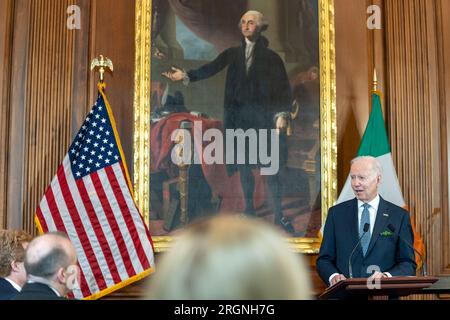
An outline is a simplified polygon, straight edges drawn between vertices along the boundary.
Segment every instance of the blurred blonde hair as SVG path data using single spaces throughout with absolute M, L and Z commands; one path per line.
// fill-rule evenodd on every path
M 28 233 L 22 230 L 0 230 L 0 277 L 6 277 L 10 275 L 12 270 L 11 264 L 13 261 L 22 262 L 24 261 L 25 254 L 25 250 L 22 244 L 32 241 L 32 236 Z
M 197 223 L 183 232 L 169 252 L 162 256 L 156 272 L 150 280 L 147 298 L 152 299 L 263 299 L 309 299 L 311 291 L 309 272 L 304 263 L 301 256 L 291 251 L 282 235 L 272 226 L 261 221 L 228 215 L 224 215 L 219 217 Z

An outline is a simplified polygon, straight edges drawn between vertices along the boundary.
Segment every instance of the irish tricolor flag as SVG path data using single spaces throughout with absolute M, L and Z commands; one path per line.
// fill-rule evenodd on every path
M 380 93 L 375 90 L 372 94 L 372 110 L 358 151 L 357 156 L 372 156 L 377 158 L 381 164 L 383 172 L 381 182 L 378 189 L 379 193 L 384 199 L 401 207 L 406 207 L 393 163 L 390 147 L 382 113 L 381 104 Z M 354 198 L 355 196 L 351 187 L 350 176 L 349 176 L 336 203 L 337 204 Z M 414 247 L 424 255 L 424 247 L 422 239 L 416 232 L 413 221 L 411 221 L 414 233 Z M 420 259 L 416 259 L 420 268 L 419 263 Z

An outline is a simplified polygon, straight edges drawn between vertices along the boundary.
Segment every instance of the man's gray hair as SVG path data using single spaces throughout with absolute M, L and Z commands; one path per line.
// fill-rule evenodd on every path
M 375 175 L 376 174 L 378 176 L 382 176 L 382 167 L 380 162 L 375 157 L 371 156 L 359 156 L 351 160 L 351 164 L 355 164 L 354 163 L 362 160 L 366 160 L 370 161 L 372 165 L 372 169 Z
M 46 279 L 51 279 L 57 272 L 61 268 L 66 268 L 71 264 L 70 258 L 67 253 L 64 249 L 61 244 L 57 243 L 53 243 L 46 254 L 39 256 L 37 260 L 30 261 L 30 258 L 28 254 L 30 250 L 36 250 L 34 247 L 34 242 L 39 241 L 41 237 L 47 236 L 49 235 L 61 238 L 61 240 L 70 240 L 64 233 L 58 232 L 50 232 L 34 239 L 29 245 L 27 249 L 27 253 L 25 255 L 24 266 L 27 273 L 29 275 L 40 277 Z
M 261 32 L 266 31 L 269 25 L 267 20 L 261 12 L 254 10 L 250 10 L 243 14 L 238 24 L 240 30 L 242 26 L 242 19 L 245 15 L 249 14 L 254 15 L 256 20 L 256 24 L 258 32 Z

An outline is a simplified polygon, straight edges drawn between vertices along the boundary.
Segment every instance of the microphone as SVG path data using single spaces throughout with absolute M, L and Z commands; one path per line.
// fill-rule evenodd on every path
M 399 238 L 400 239 L 410 248 L 414 250 L 419 256 L 422 262 L 422 274 L 425 278 L 427 275 L 427 271 L 426 262 L 422 255 L 410 244 L 399 235 L 401 234 L 397 234 Z M 395 227 L 391 224 L 390 224 L 386 227 L 393 233 L 395 233 Z
M 349 267 L 349 278 L 353 278 L 352 268 L 352 264 L 351 263 L 352 257 L 356 249 L 360 243 L 362 239 L 366 234 L 368 231 L 370 227 L 370 225 L 369 223 L 365 223 L 363 229 L 363 233 L 359 239 L 357 243 L 353 249 L 349 257 L 348 263 Z

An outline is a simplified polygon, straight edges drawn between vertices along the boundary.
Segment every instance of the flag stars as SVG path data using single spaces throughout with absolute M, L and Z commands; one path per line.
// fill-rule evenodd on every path
M 98 102 L 90 111 L 75 138 L 72 146 L 69 150 L 70 159 L 69 163 L 72 167 L 72 171 L 75 178 L 79 179 L 105 167 L 118 162 L 121 158 L 116 145 L 114 137 L 114 132 L 108 116 L 106 107 L 100 94 Z

